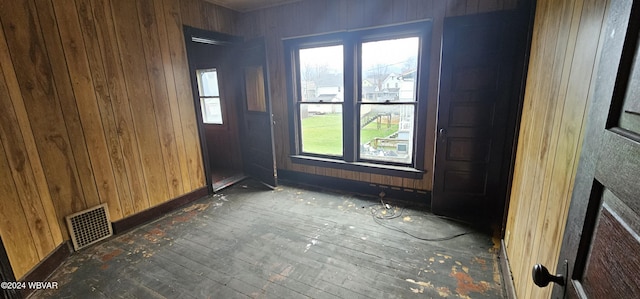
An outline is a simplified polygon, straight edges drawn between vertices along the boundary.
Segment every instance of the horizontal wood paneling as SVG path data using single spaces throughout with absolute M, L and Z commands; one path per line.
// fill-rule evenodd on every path
M 539 288 L 533 285 L 531 271 L 533 264 L 542 263 L 554 274 L 561 244 L 582 140 L 587 103 L 593 88 L 591 83 L 595 74 L 597 52 L 599 47 L 602 24 L 607 0 L 548 1 L 537 1 L 537 6 L 527 81 L 510 203 L 504 240 L 518 298 L 546 298 L 550 296 L 551 288 Z
M 239 24 L 241 34 L 250 37 L 264 36 L 267 46 L 266 50 L 270 73 L 270 91 L 275 124 L 274 131 L 276 150 L 277 166 L 281 169 L 331 176 L 383 185 L 425 190 L 431 190 L 432 182 L 432 167 L 433 163 L 440 60 L 440 44 L 444 18 L 450 16 L 473 14 L 506 9 L 513 9 L 517 6 L 518 0 L 451 0 L 447 1 L 431 0 L 309 0 L 250 12 L 242 15 Z M 425 157 L 426 174 L 422 180 L 403 178 L 399 178 L 347 171 L 339 171 L 318 167 L 293 164 L 290 159 L 288 112 L 286 90 L 286 76 L 282 38 L 301 36 L 400 23 L 426 19 L 433 19 L 433 26 L 429 74 L 430 80 L 429 84 L 427 122 Z
M 21 278 L 65 240 L 69 239 L 63 216 L 106 202 L 113 222 L 202 188 L 205 182 L 182 28 L 183 23 L 200 28 L 234 34 L 238 13 L 200 0 L 73 0 L 65 1 L 43 0 L 26 0 L 0 2 L 0 154 L 2 201 L 0 232 L 16 277 Z

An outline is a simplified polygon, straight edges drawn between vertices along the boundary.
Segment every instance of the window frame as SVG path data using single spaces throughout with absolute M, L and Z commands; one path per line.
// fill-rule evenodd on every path
M 421 179 L 425 171 L 424 162 L 426 127 L 426 119 L 429 78 L 432 21 L 420 21 L 405 24 L 355 30 L 303 37 L 284 39 L 285 65 L 285 73 L 287 80 L 287 91 L 289 115 L 290 157 L 293 163 L 410 178 Z M 343 153 L 341 157 L 302 152 L 300 105 L 307 102 L 301 102 L 299 55 L 299 49 L 343 45 L 343 74 L 344 98 L 342 103 L 343 139 Z M 419 44 L 415 84 L 416 102 L 362 102 L 362 43 L 392 39 L 398 39 L 407 37 L 419 37 Z M 414 104 L 414 122 L 412 163 L 408 164 L 360 158 L 359 136 L 360 132 L 360 107 L 364 104 L 390 105 Z M 335 103 L 314 103 L 319 104 L 337 104 Z
M 226 127 L 227 120 L 225 114 L 222 97 L 221 81 L 219 75 L 219 67 L 211 67 L 207 68 L 195 69 L 198 91 L 198 95 L 202 117 L 202 124 L 209 126 Z M 216 75 L 217 90 L 218 94 L 217 96 L 208 96 L 200 94 L 203 87 L 199 73 L 203 71 L 211 71 L 211 70 L 215 71 Z M 220 111 L 220 115 L 221 123 L 207 122 L 204 117 L 205 111 L 205 105 L 204 101 L 207 99 L 218 99 Z

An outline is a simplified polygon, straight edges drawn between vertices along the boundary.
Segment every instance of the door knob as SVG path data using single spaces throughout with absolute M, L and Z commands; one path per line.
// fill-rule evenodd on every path
M 446 129 L 442 128 L 440 128 L 438 132 L 439 138 L 445 138 L 447 133 Z
M 545 287 L 551 282 L 557 283 L 561 286 L 565 286 L 565 276 L 561 274 L 554 275 L 550 274 L 548 270 L 544 265 L 540 264 L 533 265 L 532 273 L 532 277 L 535 284 L 539 287 Z

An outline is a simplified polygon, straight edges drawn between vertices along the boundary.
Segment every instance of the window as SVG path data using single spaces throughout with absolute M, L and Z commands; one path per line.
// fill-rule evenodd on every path
M 200 102 L 203 120 L 204 124 L 212 124 L 221 125 L 223 124 L 222 109 L 221 105 L 218 81 L 217 70 L 214 68 L 210 69 L 196 70 Z
M 426 105 L 428 58 L 428 47 L 422 46 L 429 43 L 430 22 L 421 22 L 412 24 L 285 40 L 290 107 L 291 149 L 294 162 L 381 173 L 388 173 L 392 169 L 396 175 L 409 172 L 409 178 L 423 168 Z

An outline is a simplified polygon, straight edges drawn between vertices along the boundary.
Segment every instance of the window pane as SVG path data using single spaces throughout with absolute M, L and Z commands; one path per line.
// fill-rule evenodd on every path
M 411 102 L 416 101 L 416 79 L 418 55 L 419 51 L 419 37 L 410 37 L 412 38 L 393 39 L 370 42 L 366 42 L 362 44 L 362 88 L 361 93 L 363 102 L 381 102 L 390 101 Z
M 220 102 L 220 98 L 201 98 L 201 107 L 204 124 L 223 124 L 222 113 Z
M 213 69 L 197 70 L 197 74 L 199 93 L 200 96 L 212 96 L 219 97 L 218 76 L 215 68 Z
M 334 156 L 343 156 L 342 111 L 342 104 L 319 104 L 300 104 L 301 133 L 301 146 L 302 152 Z
M 360 106 L 360 159 L 375 160 L 406 164 L 412 164 L 412 157 L 414 141 L 414 112 L 415 106 L 411 104 L 397 105 L 386 105 L 364 104 Z
M 299 50 L 299 54 L 300 80 L 299 85 L 301 97 L 300 101 L 307 102 L 342 102 L 344 97 L 343 60 L 343 45 L 334 46 L 310 48 Z

